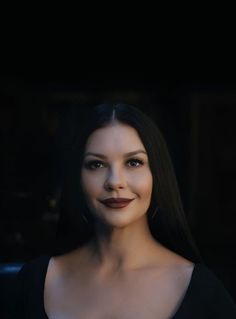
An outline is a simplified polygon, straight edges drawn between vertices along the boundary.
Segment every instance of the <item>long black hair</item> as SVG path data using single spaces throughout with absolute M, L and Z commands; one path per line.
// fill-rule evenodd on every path
M 66 130 L 63 130 L 63 138 L 62 147 L 64 174 L 62 196 L 62 213 L 69 218 L 67 220 L 69 226 L 63 240 L 66 238 L 72 238 L 71 242 L 74 242 L 74 246 L 82 245 L 92 237 L 94 233 L 94 220 L 88 209 L 80 183 L 80 176 L 86 142 L 91 133 L 97 129 L 107 126 L 114 120 L 127 124 L 134 128 L 137 132 L 147 152 L 150 167 L 153 178 L 153 188 L 150 206 L 147 213 L 150 230 L 154 238 L 159 242 L 171 250 L 194 262 L 199 262 L 201 259 L 192 238 L 185 216 L 173 167 L 165 141 L 157 125 L 146 115 L 138 109 L 133 106 L 122 104 L 102 104 L 83 110 L 74 110 L 70 115 L 66 123 Z

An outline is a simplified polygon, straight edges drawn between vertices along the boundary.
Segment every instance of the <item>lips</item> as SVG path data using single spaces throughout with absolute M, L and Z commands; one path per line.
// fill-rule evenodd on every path
M 100 200 L 101 203 L 108 207 L 113 208 L 122 208 L 128 206 L 131 201 L 133 201 L 133 199 L 121 198 L 107 198 L 109 199 Z

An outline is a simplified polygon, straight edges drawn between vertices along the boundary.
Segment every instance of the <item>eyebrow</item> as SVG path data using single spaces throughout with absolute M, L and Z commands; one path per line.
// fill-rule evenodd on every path
M 128 157 L 133 156 L 137 154 L 142 153 L 146 155 L 148 154 L 143 150 L 137 150 L 135 151 L 129 152 L 124 154 L 124 157 Z M 104 159 L 106 159 L 106 156 L 102 154 L 98 153 L 90 152 L 86 152 L 84 156 L 84 157 L 89 156 L 93 156 L 98 157 Z

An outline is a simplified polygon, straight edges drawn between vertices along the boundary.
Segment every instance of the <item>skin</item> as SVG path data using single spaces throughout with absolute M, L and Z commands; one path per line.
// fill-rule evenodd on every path
M 86 145 L 83 166 L 81 170 L 81 184 L 89 207 L 96 220 L 96 234 L 94 239 L 86 245 L 65 255 L 51 258 L 48 268 L 45 282 L 44 301 L 46 313 L 50 319 L 99 318 L 139 319 L 144 318 L 151 319 L 155 318 L 159 319 L 170 318 L 175 312 L 181 302 L 189 283 L 193 269 L 192 263 L 161 245 L 151 235 L 147 220 L 147 211 L 150 204 L 153 182 L 146 151 L 135 129 L 127 125 L 117 122 L 113 122 L 109 125 L 95 131 L 90 135 Z M 118 209 L 107 207 L 99 201 L 113 197 L 120 197 L 134 199 L 128 206 Z
M 149 167 L 147 154 L 145 149 L 135 130 L 131 127 L 126 125 L 118 123 L 95 131 L 89 138 L 86 145 L 84 163 L 81 175 L 81 183 L 90 208 L 96 217 L 106 224 L 109 228 L 118 229 L 125 228 L 138 220 L 144 216 L 150 204 L 152 189 L 152 175 Z M 119 209 L 114 209 L 108 208 L 99 201 L 110 197 L 118 197 L 134 199 L 127 207 Z
M 81 173 L 81 183 L 89 206 L 97 221 L 96 228 L 96 239 L 94 242 L 96 253 L 97 261 L 108 267 L 112 269 L 131 267 L 143 262 L 147 249 L 152 251 L 157 245 L 156 241 L 153 239 L 149 230 L 146 213 L 149 207 L 151 199 L 153 180 L 148 161 L 148 157 L 145 148 L 140 139 L 135 129 L 127 125 L 118 122 L 114 122 L 107 127 L 99 129 L 92 133 L 87 142 L 85 150 L 84 162 Z M 114 198 L 118 197 L 134 199 L 128 206 L 120 209 L 114 209 L 106 206 L 100 202 L 101 199 Z

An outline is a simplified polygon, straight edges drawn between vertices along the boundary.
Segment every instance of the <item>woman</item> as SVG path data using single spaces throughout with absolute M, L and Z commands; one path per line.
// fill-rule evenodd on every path
M 185 219 L 176 181 L 166 145 L 158 129 L 148 117 L 132 106 L 119 104 L 115 105 L 100 105 L 92 110 L 83 119 L 73 116 L 68 126 L 70 130 L 64 141 L 64 159 L 65 167 L 69 168 L 64 175 L 63 203 L 71 221 L 70 230 L 74 243 L 73 250 L 58 256 L 43 256 L 25 265 L 19 275 L 21 298 L 18 313 L 23 313 L 23 318 L 62 319 L 82 318 L 87 319 L 103 319 L 107 318 L 132 319 L 229 318 L 236 318 L 236 308 L 232 300 L 221 284 L 202 263 L 192 242 Z

